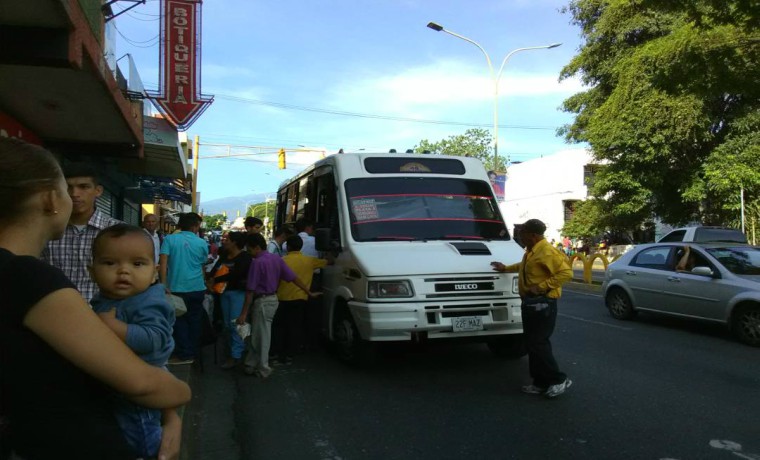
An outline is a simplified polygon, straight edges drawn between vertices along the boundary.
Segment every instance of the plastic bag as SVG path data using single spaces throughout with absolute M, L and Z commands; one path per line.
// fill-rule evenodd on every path
M 249 323 L 245 323 L 241 325 L 236 325 L 236 331 L 239 336 L 244 340 L 251 334 L 251 324 Z
M 179 317 L 187 313 L 187 309 L 186 305 L 184 301 L 181 297 L 175 295 L 167 294 L 167 299 L 174 309 L 175 313 L 175 317 Z

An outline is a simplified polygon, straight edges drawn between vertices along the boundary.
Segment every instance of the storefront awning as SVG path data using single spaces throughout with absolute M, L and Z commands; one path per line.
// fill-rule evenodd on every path
M 177 130 L 162 118 L 145 116 L 143 120 L 144 148 L 144 159 L 122 159 L 120 165 L 124 171 L 147 176 L 154 176 L 178 179 L 185 179 L 187 175 L 187 160 L 179 140 Z
M 104 56 L 102 26 L 98 2 L 90 2 L 55 0 L 24 0 L 20 1 L 0 1 L 0 101 L 0 109 L 35 133 L 45 145 L 59 153 L 104 156 L 140 157 L 142 153 L 142 135 L 140 131 L 140 103 L 126 100 Z M 91 24 L 83 7 L 84 3 L 95 7 Z
M 152 203 L 159 199 L 163 200 L 179 202 L 185 204 L 191 204 L 191 195 L 189 191 L 185 189 L 182 181 L 166 178 L 147 176 L 137 178 L 137 187 L 129 187 L 125 189 L 125 195 L 134 201 L 141 203 Z

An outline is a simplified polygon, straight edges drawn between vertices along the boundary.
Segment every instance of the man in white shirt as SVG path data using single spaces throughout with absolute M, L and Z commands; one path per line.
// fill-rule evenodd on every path
M 316 249 L 315 237 L 312 235 L 314 231 L 314 223 L 306 218 L 300 218 L 295 223 L 295 229 L 298 236 L 300 236 L 303 241 L 303 246 L 301 250 L 301 253 L 308 256 L 319 258 L 319 254 Z M 286 245 L 284 249 L 287 249 Z
M 154 246 L 155 263 L 158 264 L 159 262 L 159 255 L 162 239 L 160 235 L 157 230 L 158 226 L 158 217 L 154 214 L 146 214 L 143 218 L 143 227 L 153 240 Z

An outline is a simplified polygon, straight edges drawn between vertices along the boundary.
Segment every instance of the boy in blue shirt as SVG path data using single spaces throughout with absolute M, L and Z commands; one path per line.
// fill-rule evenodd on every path
M 100 291 L 91 302 L 93 309 L 108 326 L 139 356 L 149 364 L 164 368 L 174 347 L 172 330 L 175 319 L 174 310 L 167 300 L 163 284 L 155 284 L 157 273 L 152 238 L 141 228 L 125 224 L 117 224 L 101 231 L 93 241 L 91 274 Z M 115 406 L 117 419 L 127 441 L 138 457 L 157 457 L 161 439 L 161 411 L 138 406 L 124 398 L 117 397 Z

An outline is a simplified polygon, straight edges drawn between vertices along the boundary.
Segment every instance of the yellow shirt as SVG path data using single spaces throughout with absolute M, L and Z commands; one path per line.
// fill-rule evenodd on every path
M 526 250 L 522 262 L 506 266 L 503 272 L 515 272 L 519 273 L 518 281 L 520 297 L 525 297 L 529 292 L 528 286 L 535 285 L 550 298 L 559 298 L 561 294 L 561 285 L 573 278 L 573 273 L 568 259 L 566 255 L 550 245 L 547 240 L 543 239 L 535 244 L 531 250 Z
M 307 287 L 311 285 L 314 270 L 327 266 L 327 260 L 309 256 L 303 254 L 299 251 L 293 251 L 287 253 L 282 259 L 286 264 Z M 277 291 L 278 301 L 307 300 L 309 296 L 293 283 L 281 281 Z

